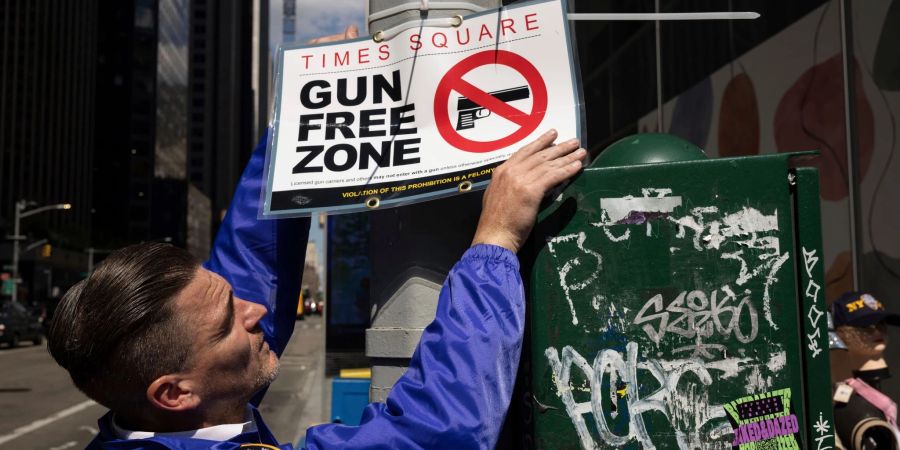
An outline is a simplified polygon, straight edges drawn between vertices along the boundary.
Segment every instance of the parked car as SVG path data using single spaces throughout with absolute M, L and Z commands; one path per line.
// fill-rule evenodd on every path
M 3 301 L 0 305 L 0 342 L 4 342 L 8 344 L 12 347 L 17 347 L 21 341 L 30 341 L 37 345 L 43 344 L 43 327 L 40 318 L 32 314 L 21 303 L 9 301 Z

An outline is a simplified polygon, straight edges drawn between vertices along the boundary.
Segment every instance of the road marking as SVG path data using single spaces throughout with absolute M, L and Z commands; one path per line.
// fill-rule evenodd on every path
M 20 427 L 5 435 L 0 435 L 0 445 L 7 442 L 57 421 L 86 409 L 97 404 L 94 400 L 87 400 L 46 417 L 35 421 L 30 424 Z
M 56 447 L 52 447 L 48 450 L 63 450 L 69 448 L 74 447 L 77 445 L 77 441 L 70 441 Z

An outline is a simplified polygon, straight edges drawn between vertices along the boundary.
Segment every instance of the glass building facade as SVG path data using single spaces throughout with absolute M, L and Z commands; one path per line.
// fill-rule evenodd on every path
M 55 239 L 77 246 L 86 243 L 91 224 L 91 170 L 94 141 L 94 96 L 97 29 L 97 1 L 8 0 L 0 3 L 0 228 L 11 235 L 15 201 L 24 200 L 40 205 L 68 202 L 75 206 L 65 214 L 44 214 L 28 219 L 27 230 L 46 237 L 51 233 Z
M 96 141 L 95 127 L 97 119 L 95 97 L 97 70 L 98 0 L 5 0 L 0 3 L 0 237 L 0 275 L 7 278 L 12 271 L 12 241 L 5 237 L 14 234 L 14 207 L 18 201 L 27 201 L 26 209 L 61 203 L 72 203 L 72 209 L 38 214 L 21 220 L 22 250 L 43 240 L 52 246 L 42 252 L 35 249 L 21 253 L 18 268 L 22 282 L 18 288 L 18 299 L 27 305 L 59 297 L 61 291 L 76 281 L 87 264 L 83 249 L 89 244 L 92 224 L 92 197 L 94 185 L 93 160 Z M 2 292 L 0 300 L 9 294 Z

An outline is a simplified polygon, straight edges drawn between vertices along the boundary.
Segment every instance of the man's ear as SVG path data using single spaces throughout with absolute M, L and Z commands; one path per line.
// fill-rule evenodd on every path
M 181 375 L 175 374 L 168 374 L 160 377 L 153 381 L 147 389 L 146 394 L 148 400 L 151 405 L 161 409 L 173 411 L 185 411 L 197 408 L 200 403 L 200 398 L 195 391 L 193 383 Z

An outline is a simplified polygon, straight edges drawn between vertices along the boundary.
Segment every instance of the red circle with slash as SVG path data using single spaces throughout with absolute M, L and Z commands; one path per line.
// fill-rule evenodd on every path
M 458 63 L 447 72 L 437 86 L 434 105 L 435 120 L 439 133 L 448 143 L 461 150 L 476 153 L 490 152 L 510 146 L 525 138 L 539 126 L 546 112 L 547 102 L 547 90 L 543 79 L 538 70 L 525 58 L 517 54 L 503 50 L 488 50 L 471 55 Z M 479 141 L 466 138 L 457 132 L 450 119 L 448 108 L 451 91 L 456 91 L 480 106 L 518 125 L 518 129 L 507 137 L 489 141 Z M 533 98 L 531 112 L 527 113 L 507 104 L 481 89 L 464 80 L 463 76 L 476 68 L 494 64 L 499 64 L 512 68 L 524 77 L 530 88 Z

